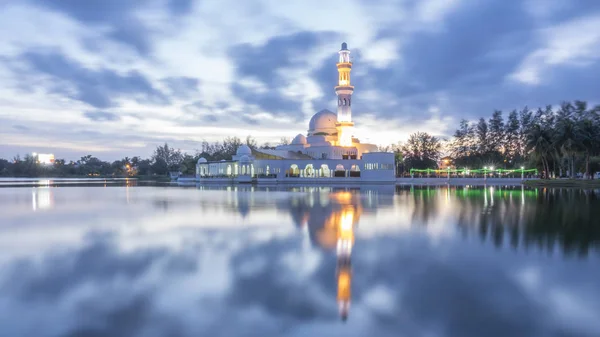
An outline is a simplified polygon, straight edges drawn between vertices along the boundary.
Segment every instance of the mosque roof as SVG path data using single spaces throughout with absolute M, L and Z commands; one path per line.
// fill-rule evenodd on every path
M 313 132 L 317 132 L 320 130 L 330 130 L 336 128 L 337 118 L 337 114 L 331 111 L 325 109 L 318 112 L 310 119 L 309 126 L 309 131 Z
M 311 157 L 305 154 L 300 153 L 292 151 L 284 150 L 261 149 L 257 151 L 256 158 L 260 157 L 260 153 L 265 154 L 271 156 L 277 157 L 277 159 L 312 159 Z

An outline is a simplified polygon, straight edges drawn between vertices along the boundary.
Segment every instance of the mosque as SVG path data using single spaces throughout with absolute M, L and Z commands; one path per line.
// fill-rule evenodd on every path
M 221 182 L 225 181 L 246 183 L 325 182 L 395 182 L 394 153 L 379 152 L 376 145 L 363 143 L 353 136 L 352 105 L 352 97 L 354 90 L 350 77 L 352 64 L 346 42 L 342 44 L 337 65 L 338 73 L 338 84 L 334 87 L 337 98 L 337 113 L 325 109 L 318 112 L 310 119 L 307 135 L 298 134 L 290 144 L 278 146 L 274 149 L 252 149 L 246 145 L 241 145 L 232 159 L 209 163 L 204 157 L 199 159 L 196 168 L 196 180 L 203 182 Z

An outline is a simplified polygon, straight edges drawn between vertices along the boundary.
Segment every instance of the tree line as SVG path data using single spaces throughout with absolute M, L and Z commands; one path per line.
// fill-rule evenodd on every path
M 137 156 L 124 158 L 110 162 L 102 160 L 91 155 L 86 155 L 75 161 L 67 161 L 63 159 L 55 159 L 53 163 L 48 165 L 40 164 L 34 155 L 28 154 L 22 157 L 18 155 L 11 160 L 0 158 L 0 176 L 9 177 L 125 177 L 148 176 L 163 176 L 173 171 L 178 171 L 185 175 L 194 175 L 196 163 L 201 156 L 210 161 L 217 161 L 225 159 L 231 159 L 240 145 L 246 144 L 252 148 L 259 148 L 256 140 L 249 136 L 244 141 L 237 137 L 227 137 L 223 141 L 210 143 L 206 141 L 201 142 L 201 147 L 192 155 L 170 146 L 166 143 L 157 147 L 149 158 L 144 158 Z M 271 147 L 267 142 L 260 147 Z
M 585 101 L 563 102 L 558 108 L 548 106 L 534 110 L 527 108 L 511 111 L 505 119 L 502 111 L 495 110 L 489 119 L 481 118 L 477 121 L 461 120 L 457 129 L 451 139 L 443 139 L 420 132 L 411 135 L 406 143 L 395 146 L 394 151 L 402 153 L 404 169 L 415 168 L 419 169 L 436 168 L 442 156 L 448 156 L 457 168 L 474 168 L 491 167 L 507 169 L 516 169 L 522 167 L 537 168 L 543 178 L 566 177 L 574 178 L 578 176 L 592 178 L 594 172 L 600 171 L 600 105 L 590 108 Z

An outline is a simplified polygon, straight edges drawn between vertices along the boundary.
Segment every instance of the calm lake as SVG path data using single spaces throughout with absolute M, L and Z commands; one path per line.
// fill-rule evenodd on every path
M 444 187 L 408 186 L 314 187 L 190 186 L 154 185 L 120 181 L 116 183 L 58 184 L 19 187 L 8 184 L 0 189 L 0 336 L 70 337 L 81 336 L 409 336 L 504 337 L 525 336 L 600 336 L 600 192 L 571 189 L 528 189 L 520 187 Z

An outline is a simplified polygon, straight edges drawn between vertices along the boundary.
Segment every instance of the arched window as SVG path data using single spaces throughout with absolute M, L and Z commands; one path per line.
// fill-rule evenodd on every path
M 349 97 L 348 102 L 348 106 L 352 105 L 351 104 L 351 100 Z
M 344 107 L 346 104 L 346 100 L 344 97 L 343 102 Z

